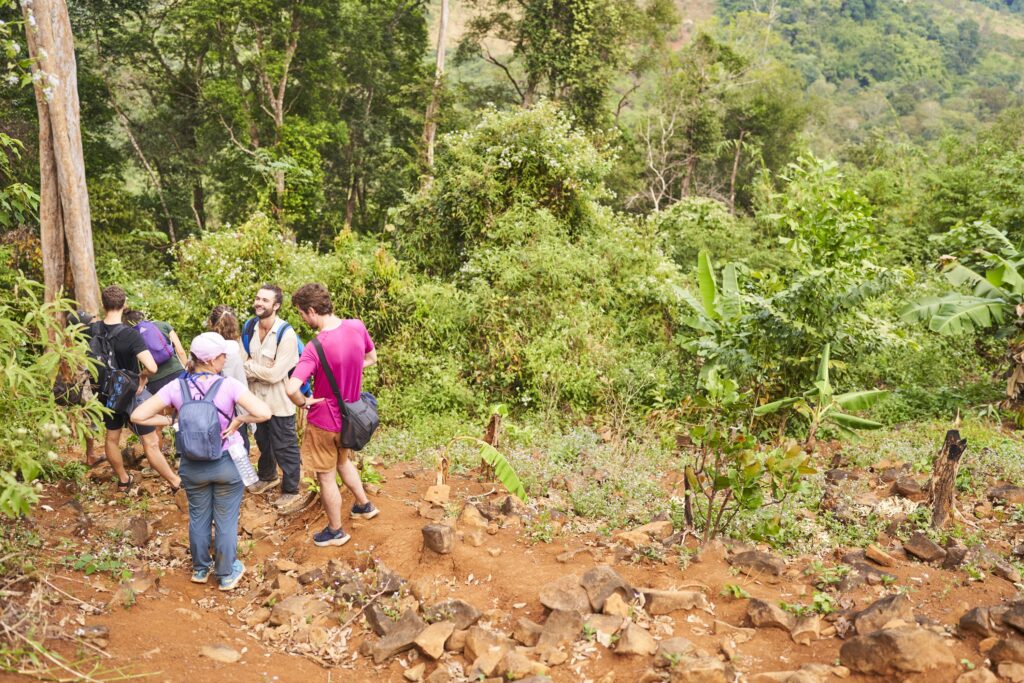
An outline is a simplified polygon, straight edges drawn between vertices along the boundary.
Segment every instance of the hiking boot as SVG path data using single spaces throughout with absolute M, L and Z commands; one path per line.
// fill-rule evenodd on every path
M 191 581 L 194 583 L 203 584 L 207 583 L 210 573 L 210 567 L 201 567 L 194 570 L 191 577 Z
M 358 505 L 354 504 L 351 509 L 351 517 L 354 518 L 365 519 L 369 520 L 375 517 L 379 514 L 379 510 L 369 501 L 363 505 Z
M 320 532 L 313 536 L 314 545 L 321 547 L 332 546 L 342 546 L 350 540 L 350 535 L 346 534 L 342 528 L 335 530 L 331 530 L 329 524 Z
M 312 491 L 306 491 L 297 493 L 283 494 L 274 501 L 273 505 L 280 514 L 290 514 L 298 511 L 304 508 L 307 504 L 311 502 L 315 495 Z
M 237 586 L 245 572 L 245 566 L 241 561 L 236 559 L 233 564 L 233 570 L 231 575 L 219 579 L 219 589 L 223 591 L 228 591 L 232 590 Z
M 280 484 L 281 480 L 279 477 L 271 480 L 261 480 L 247 488 L 248 491 L 253 494 L 262 494 L 274 488 Z

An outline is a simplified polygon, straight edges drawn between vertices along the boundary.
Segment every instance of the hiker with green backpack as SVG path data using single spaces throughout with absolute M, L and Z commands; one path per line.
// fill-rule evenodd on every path
M 271 408 L 272 418 L 256 428 L 255 440 L 260 452 L 258 463 L 259 482 L 249 489 L 254 493 L 264 493 L 276 487 L 280 481 L 281 494 L 273 504 L 282 512 L 291 512 L 302 508 L 313 494 L 300 495 L 301 459 L 296 428 L 296 408 L 286 394 L 286 383 L 299 358 L 300 339 L 292 327 L 277 315 L 283 300 L 283 292 L 277 285 L 265 284 L 256 292 L 253 305 L 255 316 L 243 324 L 241 352 L 250 390 Z M 278 467 L 282 476 L 278 477 Z

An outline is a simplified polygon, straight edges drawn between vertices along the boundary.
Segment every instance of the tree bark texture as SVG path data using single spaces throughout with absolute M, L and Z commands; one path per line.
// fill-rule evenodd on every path
M 29 46 L 33 57 L 34 87 L 40 119 L 41 238 L 44 245 L 44 277 L 47 296 L 55 296 L 63 280 L 64 265 L 60 261 L 65 249 L 55 249 L 61 234 L 67 249 L 67 262 L 74 281 L 74 296 L 81 309 L 94 313 L 100 310 L 100 302 L 91 229 L 91 218 L 86 181 L 81 137 L 77 74 L 72 32 L 65 0 L 33 0 L 22 4 Z M 42 139 L 48 131 L 48 140 Z
M 436 135 L 436 121 L 445 67 L 446 37 L 449 14 L 449 0 L 441 0 L 441 4 L 437 46 L 435 77 L 430 100 L 426 112 L 423 139 L 425 151 L 425 162 L 428 180 L 432 175 L 434 159 L 434 146 Z
M 961 438 L 958 430 L 948 430 L 942 448 L 936 459 L 933 469 L 932 478 L 932 524 L 934 528 L 942 528 L 948 520 L 955 504 L 955 483 L 961 460 L 967 446 L 967 440 Z

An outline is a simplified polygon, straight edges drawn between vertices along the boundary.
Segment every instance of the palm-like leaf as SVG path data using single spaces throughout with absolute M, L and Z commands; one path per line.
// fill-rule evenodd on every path
M 882 398 L 888 395 L 890 392 L 886 390 L 863 390 L 834 395 L 834 401 L 845 410 L 864 410 L 869 408 L 875 404 Z
M 838 412 L 832 412 L 829 416 L 832 420 L 841 426 L 848 429 L 879 429 L 883 427 L 882 424 L 874 421 Z
M 779 410 L 793 405 L 802 399 L 798 397 L 791 397 L 782 399 L 756 407 L 753 411 L 754 415 L 760 416 L 770 414 L 778 411 Z
M 929 329 L 942 334 L 951 334 L 978 329 L 984 329 L 1003 322 L 1010 303 L 1000 298 L 958 295 L 947 295 L 939 304 L 930 318 Z
M 698 257 L 698 266 L 697 273 L 700 293 L 706 317 L 717 320 L 721 317 L 716 304 L 718 298 L 713 266 L 706 250 L 700 250 Z

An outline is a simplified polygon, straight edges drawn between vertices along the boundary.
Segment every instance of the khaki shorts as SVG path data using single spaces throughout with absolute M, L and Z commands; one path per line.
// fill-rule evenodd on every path
M 303 464 L 312 471 L 318 473 L 334 471 L 339 464 L 343 464 L 351 455 L 351 449 L 340 447 L 340 433 L 327 431 L 307 423 L 304 433 L 301 449 Z

